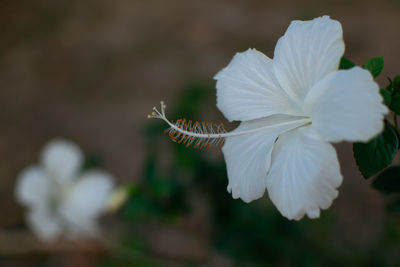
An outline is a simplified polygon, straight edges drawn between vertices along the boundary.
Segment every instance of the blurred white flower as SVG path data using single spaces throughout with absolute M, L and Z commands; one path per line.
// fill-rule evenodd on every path
M 40 165 L 29 166 L 21 172 L 18 178 L 15 191 L 17 200 L 28 208 L 26 219 L 28 224 L 39 239 L 48 241 L 56 239 L 62 234 L 79 237 L 94 236 L 98 231 L 98 225 L 97 220 L 106 207 L 108 199 L 114 187 L 113 177 L 108 173 L 98 170 L 93 170 L 80 173 L 83 162 L 83 155 L 79 147 L 70 141 L 62 140 L 54 140 L 45 145 L 40 157 Z
M 173 141 L 197 147 L 210 147 L 221 144 L 221 140 L 225 139 L 223 151 L 226 162 L 229 181 L 228 190 L 234 198 L 240 198 L 247 202 L 260 198 L 267 188 L 270 198 L 282 215 L 290 219 L 300 219 L 306 214 L 311 218 L 319 217 L 321 209 L 328 208 L 338 193 L 337 189 L 343 181 L 335 148 L 328 142 L 351 141 L 367 141 L 382 131 L 384 115 L 388 112 L 379 93 L 379 88 L 368 71 L 357 67 L 347 70 L 337 70 L 344 51 L 343 33 L 339 22 L 325 16 L 309 21 L 293 21 L 284 35 L 277 43 L 273 60 L 252 48 L 234 56 L 230 64 L 215 76 L 217 91 L 217 106 L 229 121 L 242 121 L 239 127 L 232 132 L 226 133 L 223 126 L 180 120 L 172 123 L 165 116 L 166 105 L 161 101 L 161 112 L 156 109 L 147 117 L 162 119 L 171 126 L 167 131 Z

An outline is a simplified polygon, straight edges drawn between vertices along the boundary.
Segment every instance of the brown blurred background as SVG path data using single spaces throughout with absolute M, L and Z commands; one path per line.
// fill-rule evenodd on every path
M 115 174 L 121 182 L 139 180 L 145 149 L 141 135 L 141 128 L 148 123 L 146 116 L 159 101 L 173 102 L 187 83 L 194 81 L 212 82 L 213 75 L 228 63 L 235 53 L 253 47 L 272 57 L 276 41 L 285 31 L 292 19 L 309 19 L 326 14 L 342 22 L 346 47 L 346 56 L 359 65 L 373 56 L 384 56 L 385 68 L 379 80 L 381 87 L 385 85 L 385 76 L 392 77 L 400 72 L 398 68 L 400 45 L 400 2 L 393 0 L 316 1 L 273 1 L 251 0 L 246 1 L 130 0 L 36 1 L 0 0 L 0 211 L 0 228 L 8 229 L 23 222 L 23 209 L 13 201 L 14 182 L 19 171 L 27 165 L 36 162 L 41 148 L 45 142 L 54 137 L 62 137 L 74 140 L 88 153 L 97 153 L 102 155 L 107 170 Z M 383 209 L 383 199 L 360 175 L 352 157 L 351 144 L 338 144 L 338 148 L 344 180 L 339 196 L 331 208 L 338 217 L 337 225 L 340 238 L 350 243 L 361 244 L 375 238 Z M 217 121 L 224 121 L 213 101 L 204 112 Z

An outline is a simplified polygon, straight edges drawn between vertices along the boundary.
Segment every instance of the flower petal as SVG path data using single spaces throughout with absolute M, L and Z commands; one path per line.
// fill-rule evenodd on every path
M 215 76 L 217 92 L 217 106 L 229 121 L 235 120 L 242 121 L 251 120 L 277 114 L 302 115 L 300 110 L 280 87 L 273 72 L 273 67 L 272 60 L 260 52 L 254 49 L 250 49 L 242 53 L 237 53 L 227 67 L 222 70 Z
M 31 208 L 46 209 L 50 201 L 51 187 L 50 181 L 43 170 L 43 169 L 38 166 L 31 166 L 26 168 L 22 171 L 17 179 L 16 187 L 15 192 L 15 196 L 18 202 Z
M 29 226 L 37 237 L 43 241 L 53 241 L 58 238 L 61 233 L 62 229 L 61 225 L 57 218 L 51 215 L 47 212 L 42 210 L 32 210 L 27 216 L 27 222 Z
M 330 74 L 312 88 L 305 101 L 305 109 L 312 119 L 312 126 L 315 131 L 319 133 L 324 140 L 331 142 L 336 142 L 344 140 L 353 142 L 358 141 L 367 141 L 382 131 L 383 127 L 383 120 L 384 116 L 388 111 L 382 102 L 383 100 L 379 93 L 379 88 L 368 71 L 357 67 L 347 70 L 341 70 Z
M 59 211 L 62 217 L 66 220 L 69 225 L 69 228 L 82 233 L 93 234 L 97 231 L 96 222 L 97 217 L 105 210 L 108 199 L 112 192 L 114 185 L 112 176 L 106 172 L 94 170 L 85 173 L 76 183 L 67 197 L 62 203 Z
M 82 152 L 78 146 L 74 143 L 66 140 L 59 139 L 55 139 L 47 143 L 42 151 L 41 156 L 41 161 L 53 179 L 58 179 L 60 183 L 70 182 L 77 174 L 83 162 L 83 156 Z
M 306 126 L 285 133 L 280 135 L 275 145 L 272 155 L 271 169 L 267 178 L 267 187 L 269 196 L 282 215 L 290 219 L 300 220 L 306 213 L 311 218 L 319 217 L 320 209 L 325 209 L 329 207 L 338 193 L 336 189 L 341 183 L 342 178 L 336 152 L 332 145 L 327 142 L 323 141 Z
M 331 19 L 327 16 L 323 16 L 310 21 L 292 21 L 284 36 L 279 39 L 275 49 L 273 63 L 276 77 L 282 87 L 293 99 L 297 99 L 298 103 L 303 103 L 304 98 L 313 85 L 320 80 L 330 72 L 337 70 L 342 56 L 344 52 L 344 46 L 342 29 L 339 22 Z
M 246 202 L 250 202 L 263 196 L 266 186 L 266 177 L 270 166 L 271 156 L 271 152 L 275 141 L 279 134 L 285 131 L 298 127 L 304 123 L 303 117 L 299 117 L 284 115 L 274 115 L 267 118 L 242 122 L 238 128 L 232 132 L 238 132 L 252 130 L 256 128 L 277 125 L 271 128 L 248 134 L 228 137 L 222 149 L 226 162 L 229 182 L 228 191 L 232 193 L 233 198 L 240 198 Z M 288 123 L 285 125 L 278 125 L 283 123 Z

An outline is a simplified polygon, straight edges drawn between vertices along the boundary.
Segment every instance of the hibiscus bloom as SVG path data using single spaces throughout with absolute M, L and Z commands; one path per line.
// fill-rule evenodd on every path
M 222 150 L 226 161 L 229 183 L 227 188 L 233 197 L 249 202 L 262 197 L 266 189 L 270 198 L 282 215 L 290 219 L 300 220 L 306 213 L 311 218 L 319 217 L 321 209 L 327 209 L 338 194 L 337 189 L 343 181 L 336 152 L 330 142 L 348 141 L 353 142 L 366 142 L 382 131 L 384 115 L 388 112 L 379 93 L 379 88 L 368 71 L 357 67 L 347 70 L 338 70 L 340 60 L 344 52 L 344 45 L 341 23 L 324 16 L 310 21 L 293 21 L 284 35 L 277 42 L 273 60 L 253 48 L 235 55 L 230 64 L 215 76 L 217 92 L 217 106 L 229 121 L 242 121 L 238 128 L 228 134 L 221 128 L 195 124 L 180 120 L 175 123 L 170 122 L 165 118 L 164 103 L 160 113 L 156 109 L 150 117 L 160 118 L 166 121 L 171 127 L 168 131 L 173 140 L 190 144 L 210 146 L 221 143 L 220 139 L 226 139 Z
M 16 186 L 16 200 L 28 208 L 28 212 L 26 218 L 28 224 L 39 239 L 49 241 L 54 240 L 64 233 L 70 236 L 94 236 L 98 231 L 97 219 L 106 208 L 108 199 L 114 187 L 113 178 L 110 174 L 99 170 L 91 170 L 80 174 L 80 169 L 83 162 L 83 155 L 79 147 L 74 143 L 64 140 L 53 140 L 46 145 L 41 154 L 41 164 L 30 166 L 23 170 L 18 178 Z

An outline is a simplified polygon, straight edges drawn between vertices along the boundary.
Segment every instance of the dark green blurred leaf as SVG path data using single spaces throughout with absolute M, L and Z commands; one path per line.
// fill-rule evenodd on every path
M 400 197 L 397 198 L 390 202 L 387 206 L 387 211 L 395 214 L 400 214 Z
M 368 60 L 362 67 L 365 69 L 369 70 L 375 79 L 382 71 L 384 66 L 384 61 L 383 57 L 376 57 Z
M 395 77 L 391 83 L 392 85 L 393 91 L 400 91 L 400 75 L 399 75 Z
M 354 143 L 353 148 L 354 156 L 360 171 L 364 177 L 364 178 L 368 178 L 377 173 L 386 167 L 392 162 L 393 158 L 397 151 L 398 145 L 398 139 L 396 134 L 392 127 L 387 123 L 383 132 L 369 142 L 367 143 Z
M 397 114 L 400 114 L 400 91 L 394 91 L 391 97 L 391 100 L 389 108 Z
M 173 147 L 174 157 L 176 165 L 180 168 L 184 169 L 188 171 L 193 172 L 197 169 L 197 167 L 200 163 L 198 158 L 202 157 L 201 153 L 205 153 L 203 151 L 196 149 L 192 147 L 186 148 L 186 146 L 173 143 Z
M 172 195 L 173 195 L 176 190 L 178 185 L 177 186 L 176 181 L 175 181 L 171 179 L 160 179 L 160 178 L 155 180 L 150 184 L 149 184 L 151 192 L 154 198 L 167 198 Z
M 345 57 L 342 57 L 340 62 L 339 69 L 349 69 L 355 66 L 355 64 Z
M 128 221 L 150 220 L 155 219 L 162 221 L 163 220 L 169 220 L 174 218 L 179 214 L 183 214 L 187 212 L 187 205 L 184 197 L 182 185 L 178 182 L 177 177 L 173 171 L 161 171 L 155 154 L 156 146 L 154 145 L 146 159 L 143 170 L 143 178 L 140 184 L 134 186 L 129 198 L 125 206 L 122 207 L 122 212 L 123 218 Z
M 103 162 L 103 161 L 100 156 L 96 155 L 92 154 L 94 155 L 89 155 L 85 157 L 84 162 L 82 169 L 85 170 L 98 168 L 102 166 Z
M 173 109 L 171 113 L 171 117 L 175 119 L 182 118 L 186 118 L 195 119 L 196 115 L 200 110 L 200 105 L 204 104 L 204 101 L 213 94 L 212 93 L 214 90 L 212 86 L 203 83 L 197 82 L 193 82 L 186 86 L 180 95 L 177 102 L 173 107 Z
M 400 166 L 393 166 L 395 167 L 391 167 L 384 171 L 376 177 L 372 184 L 373 187 L 378 190 L 384 193 L 400 193 Z
M 122 208 L 122 216 L 125 220 L 135 222 L 137 222 L 144 219 L 149 219 L 147 218 L 151 217 L 157 212 L 150 202 L 142 195 L 138 194 L 133 194 L 135 195 L 131 195 Z
M 156 179 L 156 158 L 154 153 L 152 152 L 146 159 L 143 171 L 143 175 L 146 182 L 150 183 L 154 180 Z
M 384 88 L 382 88 L 381 90 L 380 88 L 380 93 L 382 96 L 384 100 L 384 104 L 388 106 L 392 103 L 391 102 L 392 96 L 391 98 L 391 93 L 388 89 Z

